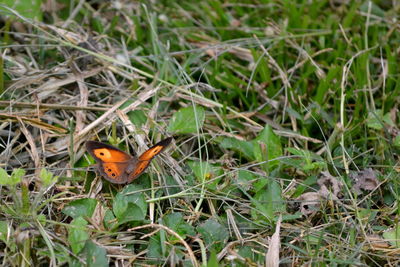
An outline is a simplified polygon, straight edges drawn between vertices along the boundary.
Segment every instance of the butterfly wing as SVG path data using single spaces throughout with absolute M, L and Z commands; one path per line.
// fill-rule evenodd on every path
M 172 139 L 172 137 L 170 137 L 168 138 L 163 140 L 153 146 L 146 151 L 139 157 L 139 161 L 148 161 L 152 159 L 157 155 L 163 151 L 170 143 Z
M 86 144 L 87 151 L 90 153 L 97 162 L 125 162 L 131 160 L 133 157 L 125 152 L 120 150 L 113 146 L 104 143 L 93 141 L 87 141 Z
M 146 151 L 139 157 L 134 169 L 132 173 L 130 173 L 128 178 L 128 182 L 132 181 L 143 173 L 149 165 L 152 159 L 164 150 L 170 143 L 172 139 L 172 137 L 163 140 L 153 146 Z
M 132 163 L 136 161 L 136 159 L 130 155 L 114 147 L 100 142 L 92 141 L 87 141 L 86 146 L 87 150 L 91 156 L 95 159 L 98 164 L 98 168 L 103 177 L 112 183 L 116 183 L 121 184 L 126 183 L 128 179 L 128 175 L 127 171 L 128 167 L 132 165 Z
M 127 171 L 126 171 L 130 163 L 128 162 L 106 162 L 104 163 L 99 163 L 98 168 L 102 176 L 107 180 L 112 183 L 120 184 L 124 184 L 127 183 L 128 177 L 129 177 Z

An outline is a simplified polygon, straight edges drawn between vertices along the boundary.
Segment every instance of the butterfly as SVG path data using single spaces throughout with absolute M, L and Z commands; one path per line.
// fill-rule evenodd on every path
M 138 157 L 130 155 L 125 152 L 120 150 L 117 148 L 107 144 L 95 141 L 86 141 L 86 148 L 90 155 L 95 159 L 98 164 L 98 169 L 102 176 L 111 183 L 122 184 L 126 184 L 131 182 L 143 173 L 150 163 L 152 159 L 160 153 L 170 144 L 172 137 L 170 137 L 161 141 L 150 148 Z

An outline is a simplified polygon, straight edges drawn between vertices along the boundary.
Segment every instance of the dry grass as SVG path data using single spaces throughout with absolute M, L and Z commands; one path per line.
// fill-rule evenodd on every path
M 328 265 L 395 266 L 399 264 L 399 178 L 397 165 L 399 145 L 398 110 L 400 77 L 393 67 L 399 64 L 397 44 L 400 38 L 396 12 L 399 4 L 365 5 L 356 1 L 348 4 L 334 1 L 309 4 L 279 2 L 266 4 L 208 1 L 201 3 L 155 3 L 123 2 L 92 3 L 84 1 L 52 6 L 48 0 L 42 7 L 42 22 L 31 21 L 21 10 L 2 7 L 2 76 L 0 96 L 0 191 L 0 259 L 5 266 L 50 265 L 127 266 L 131 265 L 240 266 L 324 266 Z M 84 145 L 87 140 L 99 140 L 116 146 L 132 154 L 139 154 L 167 136 L 175 136 L 172 145 L 153 162 L 146 173 L 129 185 L 113 185 L 96 175 Z M 316 4 L 325 9 L 327 14 L 317 13 Z

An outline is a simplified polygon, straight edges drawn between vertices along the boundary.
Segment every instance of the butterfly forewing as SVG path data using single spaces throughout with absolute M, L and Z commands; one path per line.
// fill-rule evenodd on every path
M 100 142 L 92 141 L 88 141 L 87 143 L 86 141 L 86 146 L 89 153 L 94 157 L 96 161 L 101 162 L 124 162 L 128 161 L 132 159 L 132 156 L 114 147 Z
M 148 161 L 152 159 L 157 155 L 163 151 L 170 143 L 172 139 L 171 137 L 161 141 L 155 145 L 150 148 L 146 151 L 139 157 L 139 161 Z
M 133 172 L 129 174 L 128 182 L 130 182 L 132 181 L 143 173 L 149 165 L 151 161 L 150 160 L 148 161 L 138 161 Z
M 149 165 L 152 159 L 164 150 L 170 143 L 172 139 L 171 137 L 161 141 L 144 152 L 139 158 L 135 169 L 129 176 L 128 181 L 130 182 L 132 181 L 143 173 Z

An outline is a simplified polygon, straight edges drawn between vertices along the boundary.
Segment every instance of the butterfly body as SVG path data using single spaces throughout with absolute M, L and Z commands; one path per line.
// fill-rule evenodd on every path
M 148 166 L 153 158 L 164 150 L 171 142 L 172 138 L 171 137 L 161 141 L 146 151 L 140 156 L 138 157 L 130 155 L 123 151 L 113 146 L 101 142 L 91 141 L 86 142 L 86 149 L 97 162 L 98 169 L 104 178 L 112 183 L 123 184 L 129 183 L 141 175 Z

